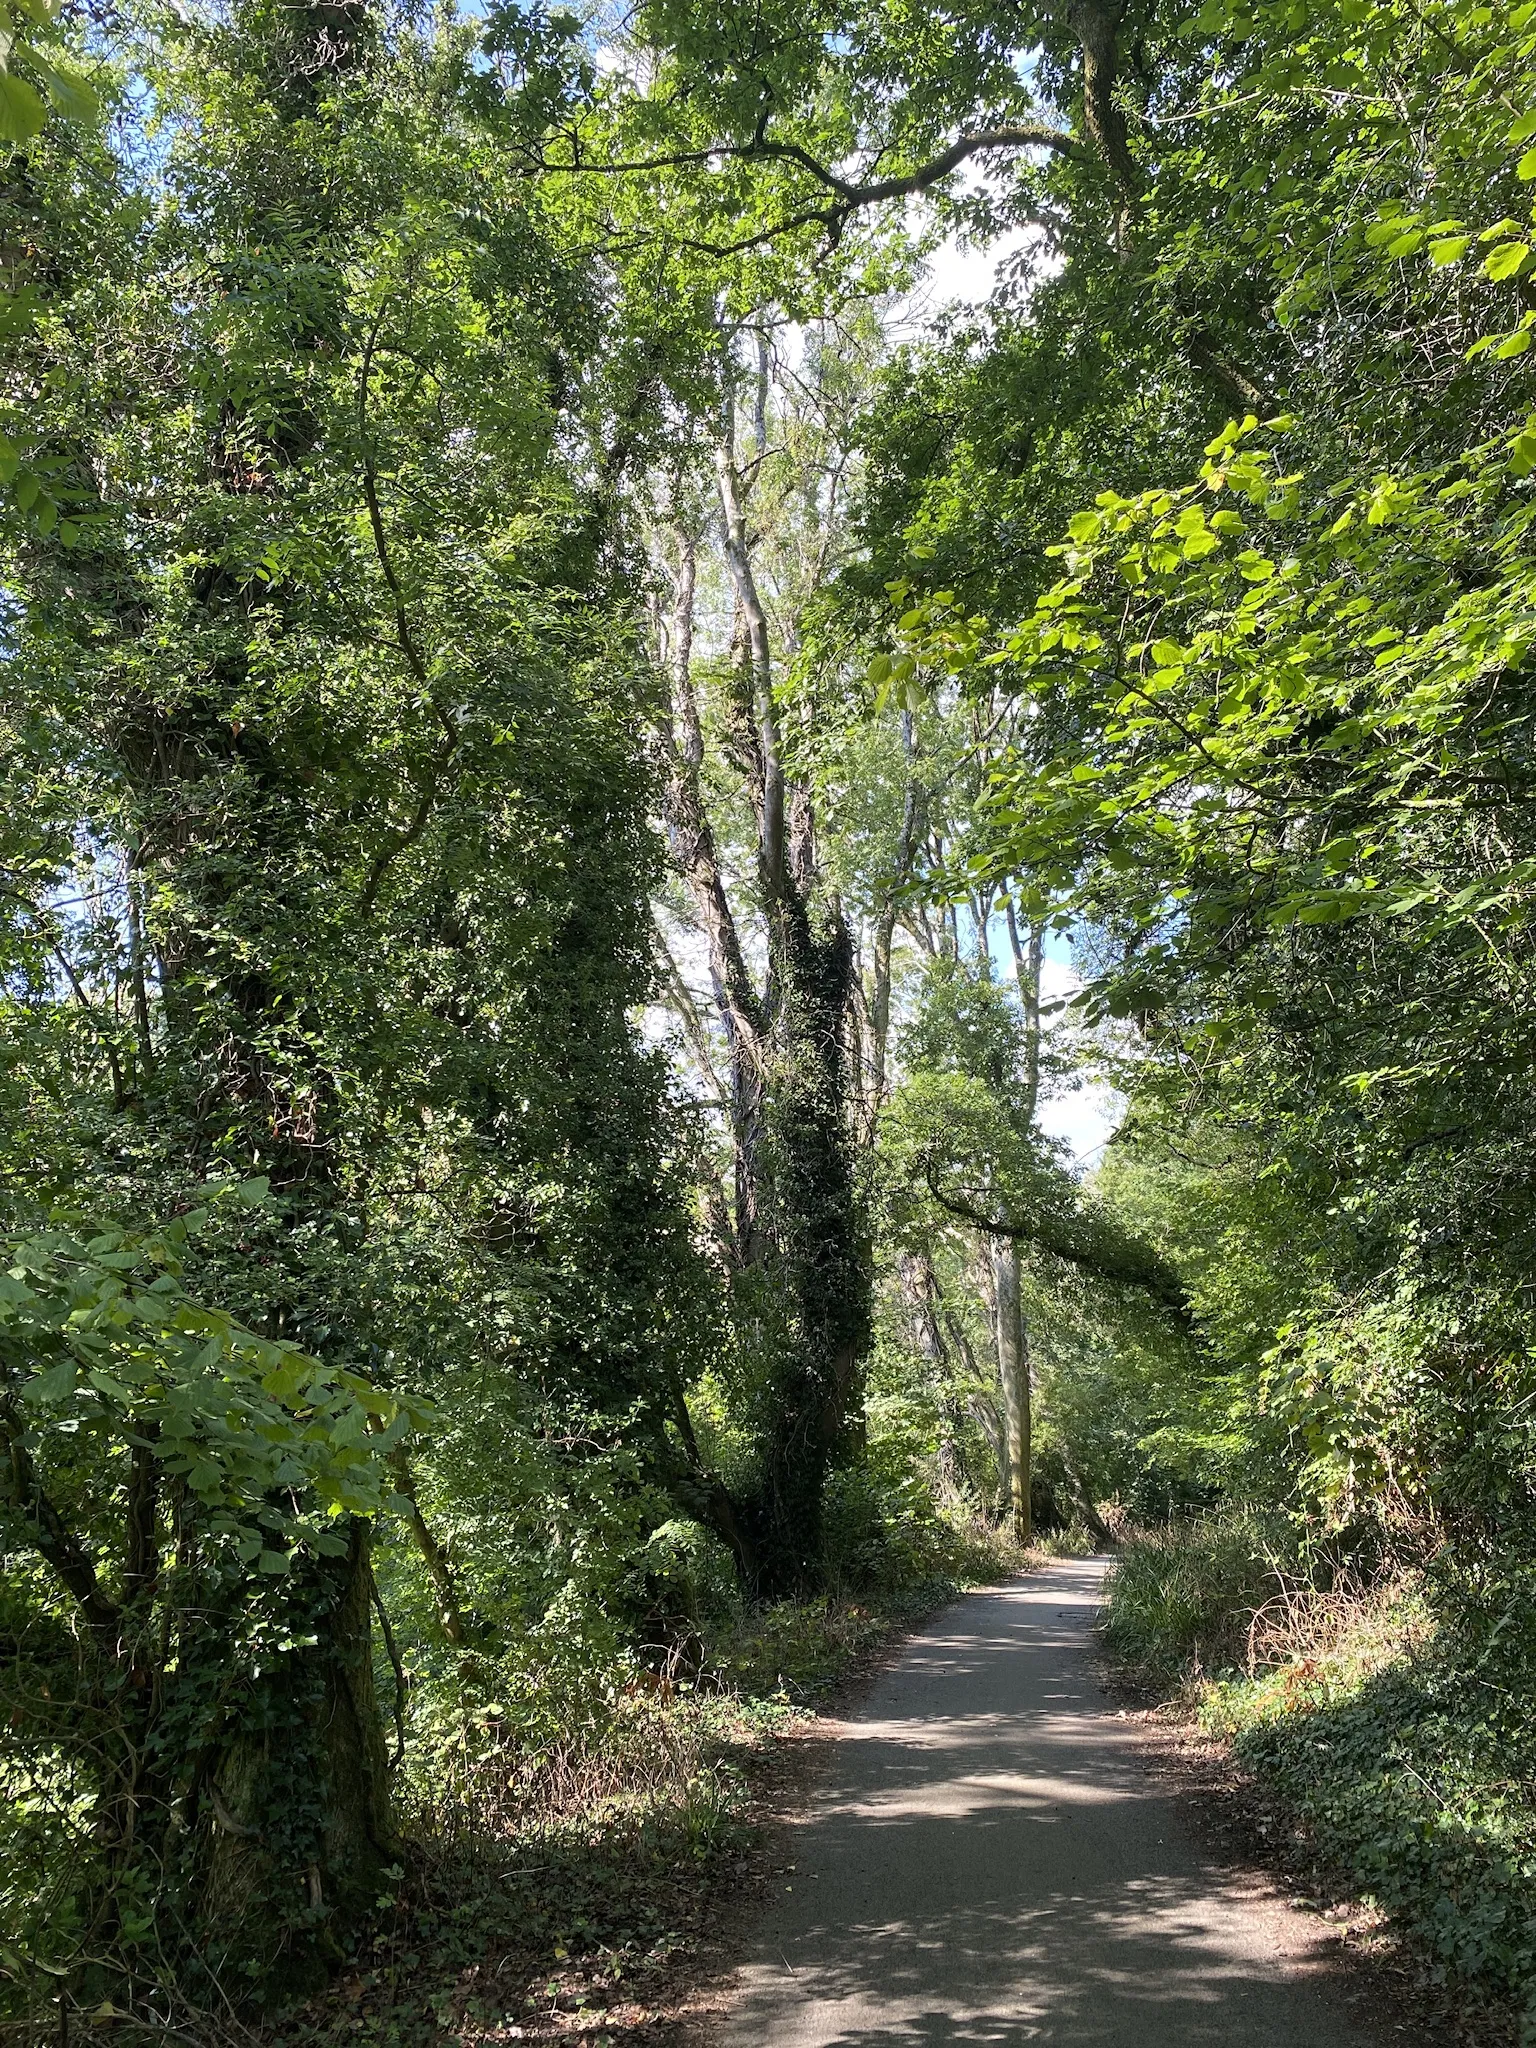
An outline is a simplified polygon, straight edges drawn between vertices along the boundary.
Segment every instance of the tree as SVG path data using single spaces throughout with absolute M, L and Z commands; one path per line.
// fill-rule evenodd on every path
M 721 1034 L 725 1082 L 714 1081 L 715 1054 L 675 961 L 669 973 L 703 1074 L 727 1101 L 731 1194 L 717 1188 L 711 1207 L 716 1244 L 730 1278 L 739 1351 L 736 1419 L 752 1440 L 751 1466 L 732 1499 L 712 1486 L 705 1509 L 734 1551 L 745 1583 L 764 1595 L 805 1588 L 819 1575 L 821 1497 L 827 1466 L 846 1448 L 869 1321 L 866 1234 L 855 1175 L 854 952 L 843 904 L 826 886 L 812 787 L 793 774 L 779 661 L 759 568 L 768 540 L 785 543 L 784 504 L 803 492 L 811 559 L 792 562 L 774 595 L 784 634 L 794 638 L 798 612 L 828 570 L 841 520 L 839 481 L 822 424 L 782 406 L 771 419 L 789 445 L 776 464 L 770 452 L 770 372 L 767 336 L 759 332 L 750 394 L 751 440 L 741 445 L 741 371 L 727 349 L 723 434 L 715 454 L 720 546 L 728 577 L 733 621 L 728 657 L 714 670 L 709 734 L 745 791 L 752 869 L 733 886 L 723 849 L 734 822 L 713 817 L 706 790 L 706 736 L 694 642 L 698 539 L 685 522 L 675 535 L 674 595 L 667 652 L 672 704 L 661 736 L 669 777 L 666 819 L 675 867 L 689 888 L 694 926 L 705 944 L 711 1006 Z M 782 516 L 762 534 L 751 531 L 754 494 L 778 490 Z M 811 407 L 827 396 L 831 359 L 813 356 Z M 755 939 L 762 949 L 762 976 L 750 965 Z
M 1069 909 L 1098 955 L 1089 1013 L 1120 1017 L 1137 1036 L 1143 1159 L 1179 1158 L 1192 1126 L 1256 1207 L 1254 1176 L 1285 1180 L 1289 1211 L 1326 1220 L 1277 1323 L 1265 1402 L 1295 1430 L 1289 1483 L 1313 1512 L 1416 1523 L 1454 1586 L 1462 1618 L 1513 1629 L 1524 1582 L 1525 1459 L 1512 1445 L 1526 1342 L 1512 1278 L 1527 1258 L 1524 1203 L 1510 1195 L 1508 1144 L 1526 1126 L 1524 745 L 1530 436 L 1523 279 L 1531 261 L 1524 189 L 1534 171 L 1520 85 L 1533 57 L 1527 16 L 1317 7 L 1297 26 L 1266 10 L 1229 26 L 1214 8 L 1197 23 L 1200 159 L 1172 146 L 1158 180 L 1161 233 L 1185 220 L 1182 262 L 1207 260 L 1197 225 L 1219 217 L 1248 265 L 1256 332 L 1273 311 L 1275 417 L 1238 416 L 1150 485 L 1106 479 L 1052 548 L 1026 547 L 995 595 L 1007 625 L 994 632 L 956 592 L 931 588 L 923 548 L 963 470 L 925 478 L 889 661 L 918 696 L 974 671 L 1015 699 L 959 873 L 1034 887 Z M 1073 257 L 1048 293 L 1086 311 L 1093 288 Z M 997 516 L 1009 509 L 998 476 L 987 487 Z M 989 517 L 971 489 L 970 533 Z
M 388 1455 L 413 1418 L 363 1379 L 247 1330 L 188 1295 L 179 1278 L 184 1251 L 202 1218 L 195 1213 L 146 1238 L 77 1223 L 8 1242 L 0 1295 L 4 1350 L 0 1421 L 8 1454 L 3 1514 L 30 1551 L 9 1604 L 26 1682 L 13 1733 L 31 1766 L 20 1792 L 22 1854 L 57 1758 L 89 1824 L 90 1855 L 48 1871 L 29 1941 L 48 1969 L 84 1968 L 86 1992 L 133 2006 L 169 1994 L 188 1965 L 180 1938 L 161 1918 L 213 1902 L 227 1923 L 208 1945 L 205 1966 L 263 1947 L 265 1922 L 291 1856 L 305 1860 L 313 1917 L 325 1903 L 325 1885 L 387 1859 L 394 1846 L 370 1655 L 366 1523 L 389 1499 Z M 296 1801 L 254 1823 L 239 1763 L 255 1742 L 279 1745 L 291 1759 L 324 1748 L 332 1759 L 317 1812 Z M 284 1632 L 317 1621 L 335 1634 L 336 1652 L 286 1689 L 284 1720 L 261 1724 L 258 1670 Z M 361 1614 L 337 1611 L 335 1586 L 361 1588 Z M 60 1601 L 74 1628 L 47 1624 Z
M 407 1402 L 425 1386 L 437 1397 L 435 1438 L 391 1471 L 406 1522 L 438 1569 L 438 1611 L 483 1634 L 503 1620 L 483 1592 L 505 1576 L 437 1544 L 425 1514 L 447 1491 L 499 1533 L 521 1461 L 564 1465 L 573 1501 L 595 1448 L 642 1525 L 673 1457 L 668 1431 L 708 1306 L 670 1162 L 660 1066 L 630 1027 L 651 980 L 643 911 L 656 860 L 641 720 L 650 678 L 612 509 L 612 451 L 633 395 L 604 377 L 623 294 L 559 249 L 517 138 L 540 133 L 580 69 L 560 32 L 504 25 L 505 72 L 486 71 L 469 28 L 384 26 L 366 10 L 252 8 L 132 44 L 167 126 L 155 170 L 43 137 L 27 157 L 30 229 L 53 299 L 6 370 L 15 404 L 35 395 L 32 456 L 51 464 L 68 517 L 13 516 L 6 530 L 4 940 L 7 1221 L 30 1240 L 56 1203 L 130 1226 L 192 1206 L 208 1178 L 265 1179 L 270 1200 L 189 1244 L 187 1287 L 213 1314 Z M 374 1903 L 396 1843 L 370 1675 L 376 1590 L 364 1520 L 293 1564 L 280 1614 L 255 1602 L 259 1640 L 212 1632 L 200 1681 L 229 1711 L 155 1724 L 167 1784 L 199 1786 L 195 1853 L 144 1897 L 185 1939 L 179 1981 L 210 1972 L 243 1998 L 299 1987 Z M 96 1438 L 101 1464 L 82 1477 L 95 1530 L 127 1511 L 132 1459 Z M 230 1613 L 265 1583 L 259 1560 L 237 1556 Z M 62 1595 L 42 1578 L 26 1626 L 48 1627 Z M 524 1582 L 553 1599 L 544 1562 Z M 162 1490 L 154 1537 L 171 1541 Z

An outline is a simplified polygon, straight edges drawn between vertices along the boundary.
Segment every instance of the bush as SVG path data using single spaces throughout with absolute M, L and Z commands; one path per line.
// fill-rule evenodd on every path
M 1130 1536 L 1110 1579 L 1102 1634 L 1116 1658 L 1158 1681 L 1247 1665 L 1250 1631 L 1297 1563 L 1295 1531 L 1281 1518 L 1243 1509 L 1193 1518 Z
M 825 1580 L 833 1599 L 887 1599 L 911 1594 L 939 1600 L 971 1584 L 996 1581 L 1028 1566 L 1029 1553 L 1019 1548 L 1005 1529 L 992 1526 L 962 1499 L 941 1506 L 926 1475 L 917 1471 L 895 1483 L 862 1465 L 831 1475 L 825 1497 L 823 1545 Z
M 1525 2006 L 1525 2039 L 1536 2040 L 1536 1756 L 1525 1703 L 1496 1695 L 1435 1659 L 1417 1668 L 1396 1663 L 1353 1682 L 1311 1658 L 1227 1690 L 1208 1719 L 1232 1733 L 1237 1756 L 1292 1803 L 1324 1857 L 1417 1938 L 1443 1982 L 1491 1987 Z

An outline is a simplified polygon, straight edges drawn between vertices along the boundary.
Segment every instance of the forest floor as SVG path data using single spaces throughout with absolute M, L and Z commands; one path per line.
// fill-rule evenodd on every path
M 776 1821 L 806 1798 L 839 1713 L 921 1622 L 954 1599 L 956 1587 L 940 1582 L 877 1598 L 786 1604 L 749 1618 L 712 1646 L 711 1675 L 702 1687 L 646 1689 L 631 1703 L 669 1768 L 611 1775 L 596 1794 L 581 1789 L 543 1812 L 513 1809 L 498 1826 L 419 1850 L 372 1938 L 326 1992 L 265 2032 L 258 2048 L 479 2048 L 515 2041 L 559 2041 L 583 2048 L 636 2048 L 691 2038 L 726 2006 L 730 1973 L 744 1932 L 775 1877 Z

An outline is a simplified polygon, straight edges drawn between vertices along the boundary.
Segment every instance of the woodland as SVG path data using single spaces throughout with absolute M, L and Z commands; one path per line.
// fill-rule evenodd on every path
M 1195 1704 L 1461 2004 L 1536 2040 L 1536 803 L 1536 387 L 1536 8 L 1447 0 L 644 0 L 563 11 L 505 0 L 0 0 L 0 2028 L 18 2040 L 476 2039 L 460 1993 L 407 2021 L 399 1984 L 501 1942 L 483 1872 L 529 1945 L 527 2012 L 582 2011 L 560 1969 L 648 1982 L 671 1925 L 625 1887 L 708 1882 L 739 1835 L 743 1758 L 878 1616 L 1013 1569 L 1032 1544 L 1119 1549 L 1105 1636 L 1117 1656 Z M 991 253 L 991 292 L 947 300 L 936 282 L 951 251 Z

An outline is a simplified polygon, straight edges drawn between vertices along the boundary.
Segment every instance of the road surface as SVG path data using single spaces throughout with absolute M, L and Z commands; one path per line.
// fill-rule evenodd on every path
M 787 1831 L 787 1863 L 753 1943 L 722 2038 L 727 2048 L 914 2048 L 921 2044 L 1047 2044 L 1055 2048 L 1364 2048 L 1368 2040 L 1322 1925 L 1276 1899 L 1260 1881 L 1223 1870 L 1197 1842 L 1176 1795 L 1146 1772 L 1134 1722 L 1120 1718 L 1094 1677 L 1091 1631 L 1105 1562 L 1067 1560 L 949 1607 L 912 1640 L 845 1727 L 807 1814 Z

